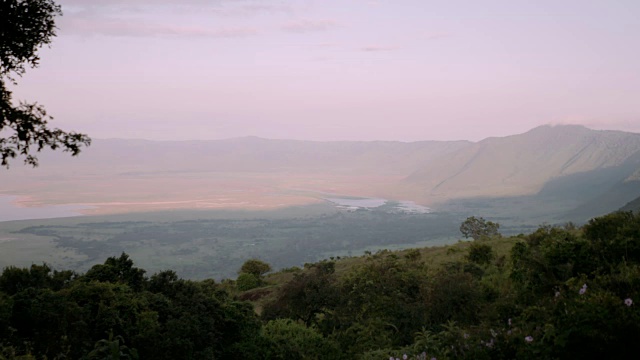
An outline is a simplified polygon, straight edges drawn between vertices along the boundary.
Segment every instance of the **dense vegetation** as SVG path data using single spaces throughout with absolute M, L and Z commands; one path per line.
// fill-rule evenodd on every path
M 83 274 L 52 270 L 46 265 L 34 265 L 29 268 L 6 267 L 0 277 L 0 358 L 13 359 L 340 359 L 383 359 L 407 357 L 413 359 L 550 359 L 596 358 L 628 359 L 640 357 L 640 312 L 636 303 L 640 297 L 640 214 L 622 211 L 592 220 L 580 229 L 570 224 L 562 227 L 543 226 L 531 234 L 504 239 L 497 235 L 441 248 L 412 249 L 401 252 L 382 251 L 362 257 L 319 262 L 265 276 L 269 265 L 251 259 L 238 272 L 253 281 L 192 281 L 179 279 L 172 270 L 146 277 L 144 270 L 136 268 L 127 254 L 111 258 Z

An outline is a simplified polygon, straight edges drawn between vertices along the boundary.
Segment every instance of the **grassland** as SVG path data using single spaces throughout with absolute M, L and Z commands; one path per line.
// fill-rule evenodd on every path
M 0 245 L 0 263 L 2 267 L 12 265 L 22 266 L 44 262 L 56 267 L 82 271 L 110 256 L 126 252 L 142 267 L 151 272 L 173 269 L 185 278 L 233 278 L 243 261 L 250 258 L 259 258 L 270 263 L 277 269 L 296 266 L 326 258 L 355 256 L 367 251 L 375 252 L 381 249 L 398 249 L 455 242 L 460 219 L 457 215 L 445 213 L 419 214 L 392 214 L 380 211 L 361 211 L 353 212 L 339 211 L 326 203 L 268 211 L 175 211 L 8 222 L 0 223 L 0 238 L 5 239 Z

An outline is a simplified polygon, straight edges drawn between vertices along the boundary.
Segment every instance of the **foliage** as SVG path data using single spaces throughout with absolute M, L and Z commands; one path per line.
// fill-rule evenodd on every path
M 30 268 L 19 268 L 12 266 L 5 268 L 0 277 L 0 290 L 6 294 L 13 295 L 22 290 L 29 288 L 49 288 L 58 290 L 62 288 L 72 280 L 75 275 L 72 271 L 62 271 L 52 270 L 47 264 L 39 265 L 32 264 Z
M 474 216 L 468 218 L 462 223 L 460 227 L 460 231 L 466 239 L 470 237 L 477 240 L 487 237 L 491 237 L 500 235 L 498 231 L 500 226 L 499 224 L 494 222 L 488 221 L 481 217 L 477 218 Z
M 125 342 L 121 335 L 114 338 L 112 330 L 108 339 L 103 339 L 97 342 L 93 350 L 87 355 L 87 360 L 138 360 L 137 352 L 128 348 L 124 343 Z
M 640 239 L 640 222 L 637 214 L 615 213 L 593 220 L 581 228 L 542 226 L 531 234 L 507 239 L 488 239 L 480 243 L 461 243 L 455 246 L 468 249 L 468 253 L 441 251 L 450 261 L 426 264 L 421 257 L 430 251 L 397 253 L 383 250 L 359 259 L 358 265 L 344 269 L 341 262 L 325 261 L 306 265 L 303 270 L 279 274 L 288 281 L 263 289 L 275 293 L 262 309 L 262 325 L 250 304 L 238 301 L 226 289 L 237 292 L 239 288 L 209 281 L 185 281 L 169 269 L 146 278 L 126 254 L 112 258 L 82 274 L 52 271 L 46 264 L 25 269 L 7 267 L 0 277 L 0 359 L 68 358 L 195 359 L 209 358 L 252 359 L 395 359 L 507 359 L 639 358 L 640 354 L 640 312 L 640 261 L 635 248 Z M 510 256 L 500 261 L 492 261 L 495 248 L 508 241 L 512 244 Z M 256 280 L 256 275 L 244 271 L 241 275 Z
M 2 26 L 0 30 L 0 131 L 4 133 L 0 141 L 1 166 L 8 166 L 9 160 L 19 155 L 25 155 L 24 162 L 34 166 L 38 164 L 37 157 L 33 155 L 32 148 L 38 153 L 46 147 L 53 149 L 61 148 L 77 156 L 83 146 L 89 146 L 90 140 L 86 135 L 72 132 L 66 132 L 56 128 L 52 129 L 47 126 L 52 117 L 48 116 L 43 106 L 33 103 L 21 102 L 18 106 L 14 106 L 11 93 L 6 83 L 16 84 L 15 76 L 22 76 L 26 70 L 24 66 L 37 67 L 40 59 L 36 50 L 45 45 L 49 45 L 55 34 L 55 17 L 62 14 L 60 6 L 55 4 L 52 0 L 2 0 L 0 4 L 0 12 L 2 16 Z
M 259 287 L 261 284 L 261 280 L 256 275 L 249 273 L 240 273 L 236 281 L 236 288 L 240 291 L 247 291 Z
M 290 360 L 301 359 L 340 359 L 340 351 L 338 345 L 334 341 L 324 338 L 315 328 L 306 326 L 288 319 L 279 319 L 267 322 L 262 328 L 262 336 L 273 344 L 273 352 L 269 358 L 274 359 Z
M 469 248 L 469 251 L 467 256 L 467 260 L 473 263 L 484 265 L 489 264 L 493 259 L 495 255 L 491 246 L 487 244 L 477 243 L 472 243 Z
M 257 259 L 250 259 L 245 262 L 240 269 L 239 273 L 251 274 L 259 278 L 265 274 L 272 270 L 269 264 Z
M 48 266 L 33 266 L 29 269 L 6 268 L 0 276 L 0 344 L 6 352 L 19 356 L 31 354 L 37 358 L 108 359 L 197 359 L 229 356 L 232 351 L 242 353 L 242 344 L 247 339 L 259 336 L 260 326 L 250 304 L 236 301 L 212 281 L 193 282 L 180 279 L 171 271 L 154 274 L 149 280 L 144 275 L 144 270 L 136 268 L 128 255 L 123 253 L 120 257 L 108 258 L 103 265 L 95 266 L 84 275 L 64 277 L 64 281 L 59 280 L 56 272 L 51 272 Z
M 418 263 L 415 255 L 400 257 L 388 251 L 366 257 L 365 264 L 354 268 L 324 287 L 298 280 L 313 273 L 313 266 L 283 286 L 277 301 L 279 308 L 294 306 L 300 297 L 289 297 L 291 284 L 296 284 L 295 293 L 302 294 L 312 291 L 320 298 L 336 292 L 340 295 L 322 307 L 321 316 L 315 316 L 314 324 L 327 336 L 334 337 L 347 357 L 364 359 L 411 358 L 435 357 L 439 359 L 530 359 L 547 358 L 562 359 L 583 358 L 636 358 L 640 353 L 640 344 L 633 340 L 640 336 L 639 316 L 634 299 L 640 298 L 640 259 L 635 254 L 635 245 L 640 242 L 640 223 L 635 215 L 615 213 L 592 221 L 581 229 L 574 226 L 558 227 L 544 226 L 527 236 L 513 238 L 513 247 L 509 263 L 504 260 L 493 262 L 494 252 L 490 240 L 470 244 L 464 261 L 451 261 L 432 271 Z M 281 312 L 280 316 L 296 318 L 293 313 Z M 446 252 L 454 258 L 457 252 Z
M 267 320 L 275 319 L 284 317 L 302 321 L 308 326 L 313 324 L 317 324 L 319 316 L 326 314 L 327 309 L 333 306 L 336 300 L 336 291 L 334 286 L 335 280 L 335 263 L 325 261 L 314 265 L 309 268 L 307 272 L 295 274 L 292 280 L 285 284 L 281 289 L 276 299 L 272 302 L 266 305 L 263 311 L 262 317 Z
M 272 270 L 271 266 L 267 263 L 257 259 L 251 259 L 244 262 L 238 273 L 240 273 L 236 281 L 236 288 L 240 291 L 247 291 L 263 285 L 263 275 Z
M 119 258 L 113 257 L 108 258 L 103 265 L 99 264 L 94 266 L 85 274 L 84 279 L 91 281 L 95 281 L 127 284 L 132 289 L 137 291 L 141 290 L 144 284 L 144 276 L 145 270 L 136 268 L 133 266 L 133 262 L 126 253 L 123 252 Z
M 248 259 L 257 257 L 277 269 L 299 266 L 303 263 L 319 261 L 329 255 L 359 254 L 368 249 L 374 250 L 388 246 L 407 247 L 426 240 L 436 243 L 450 238 L 458 229 L 460 222 L 456 216 L 438 213 L 410 215 L 394 214 L 379 214 L 372 211 L 364 213 L 335 213 L 324 216 L 289 215 L 285 218 L 256 218 L 257 213 L 219 213 L 225 219 L 210 219 L 179 221 L 169 219 L 165 221 L 79 222 L 73 218 L 65 218 L 55 222 L 22 228 L 21 233 L 49 237 L 57 248 L 68 249 L 77 255 L 58 260 L 68 269 L 82 261 L 97 263 L 125 249 L 131 253 L 141 254 L 145 269 L 151 272 L 160 272 L 168 268 L 189 279 L 213 279 L 235 278 L 243 263 Z M 10 259 L 6 259 L 0 253 L 0 262 L 10 263 Z M 164 262 L 156 261 L 160 256 Z

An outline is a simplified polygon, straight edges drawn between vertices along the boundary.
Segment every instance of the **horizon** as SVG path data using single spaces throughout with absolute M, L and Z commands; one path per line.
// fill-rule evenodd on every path
M 417 0 L 397 2 L 367 0 L 298 2 L 290 0 L 266 3 L 260 1 L 142 0 L 132 4 L 122 1 L 57 0 L 65 14 L 57 19 L 58 35 L 49 47 L 40 48 L 40 68 L 29 69 L 12 89 L 15 100 L 38 101 L 55 119 L 51 126 L 86 133 L 93 138 L 141 138 L 155 140 L 187 140 L 224 139 L 248 136 L 277 139 L 304 139 L 314 141 L 446 141 L 462 139 L 476 141 L 489 137 L 522 133 L 539 125 L 577 123 L 591 128 L 640 132 L 640 112 L 636 94 L 640 93 L 640 49 L 629 45 L 640 42 L 640 25 L 632 15 L 640 12 L 640 3 L 629 0 L 612 3 L 556 2 L 547 1 L 528 4 L 499 1 L 477 2 L 467 1 L 425 3 Z
M 139 141 L 162 142 L 196 142 L 219 141 L 223 141 L 245 139 L 251 139 L 285 141 L 310 142 L 392 142 L 405 143 L 428 142 L 464 142 L 477 143 L 492 138 L 499 138 L 522 135 L 536 129 L 546 127 L 550 128 L 563 127 L 581 127 L 591 131 L 614 132 L 621 132 L 640 135 L 640 130 L 636 131 L 630 131 L 614 129 L 598 129 L 580 124 L 542 124 L 522 132 L 497 136 L 492 135 L 476 140 L 462 139 L 440 140 L 428 139 L 404 141 L 402 140 L 383 140 L 379 139 L 363 140 L 319 140 L 295 138 L 271 138 L 253 135 L 248 135 L 224 138 L 198 139 L 182 139 L 178 140 L 172 139 L 156 139 L 134 138 L 115 137 L 101 138 L 93 138 L 93 140 L 122 140 Z

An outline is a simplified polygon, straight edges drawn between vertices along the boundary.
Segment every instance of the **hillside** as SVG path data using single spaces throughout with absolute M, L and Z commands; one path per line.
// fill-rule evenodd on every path
M 637 198 L 629 202 L 619 210 L 623 211 L 633 211 L 640 212 L 640 197 Z
M 614 177 L 616 182 L 635 179 L 634 175 L 640 168 L 640 134 L 627 133 L 614 131 L 594 131 L 581 126 L 541 126 L 526 133 L 500 138 L 489 138 L 458 150 L 444 157 L 436 159 L 406 178 L 406 184 L 415 188 L 422 201 L 437 201 L 444 199 L 474 197 L 498 197 L 532 195 L 544 190 L 550 182 L 567 176 L 601 171 L 601 180 L 608 181 L 608 175 Z
M 0 359 L 108 359 L 114 352 L 122 359 L 328 359 L 332 360 L 431 359 L 589 359 L 593 358 L 634 359 L 640 354 L 640 313 L 637 302 L 640 297 L 640 214 L 617 212 L 595 219 L 583 226 L 542 226 L 531 234 L 512 237 L 497 236 L 442 247 L 409 249 L 402 251 L 382 250 L 357 257 L 333 258 L 289 268 L 267 276 L 272 266 L 258 259 L 245 259 L 236 279 L 217 282 L 212 279 L 197 281 L 182 279 L 173 269 L 149 273 L 125 253 L 111 257 L 83 272 L 55 269 L 47 264 L 4 268 L 0 276 L 0 339 Z
M 423 141 L 410 143 L 383 141 L 359 142 L 342 141 L 336 142 L 324 142 L 266 139 L 255 137 L 245 137 L 222 140 L 198 141 L 162 141 L 107 139 L 98 139 L 77 158 L 71 159 L 63 154 L 46 153 L 41 156 L 40 172 L 60 171 L 85 171 L 93 173 L 113 173 L 120 174 L 129 172 L 138 174 L 176 172 L 251 172 L 255 173 L 268 172 L 291 172 L 304 173 L 323 172 L 336 173 L 393 174 L 408 175 L 417 168 L 447 154 L 465 147 L 472 143 L 465 141 Z

